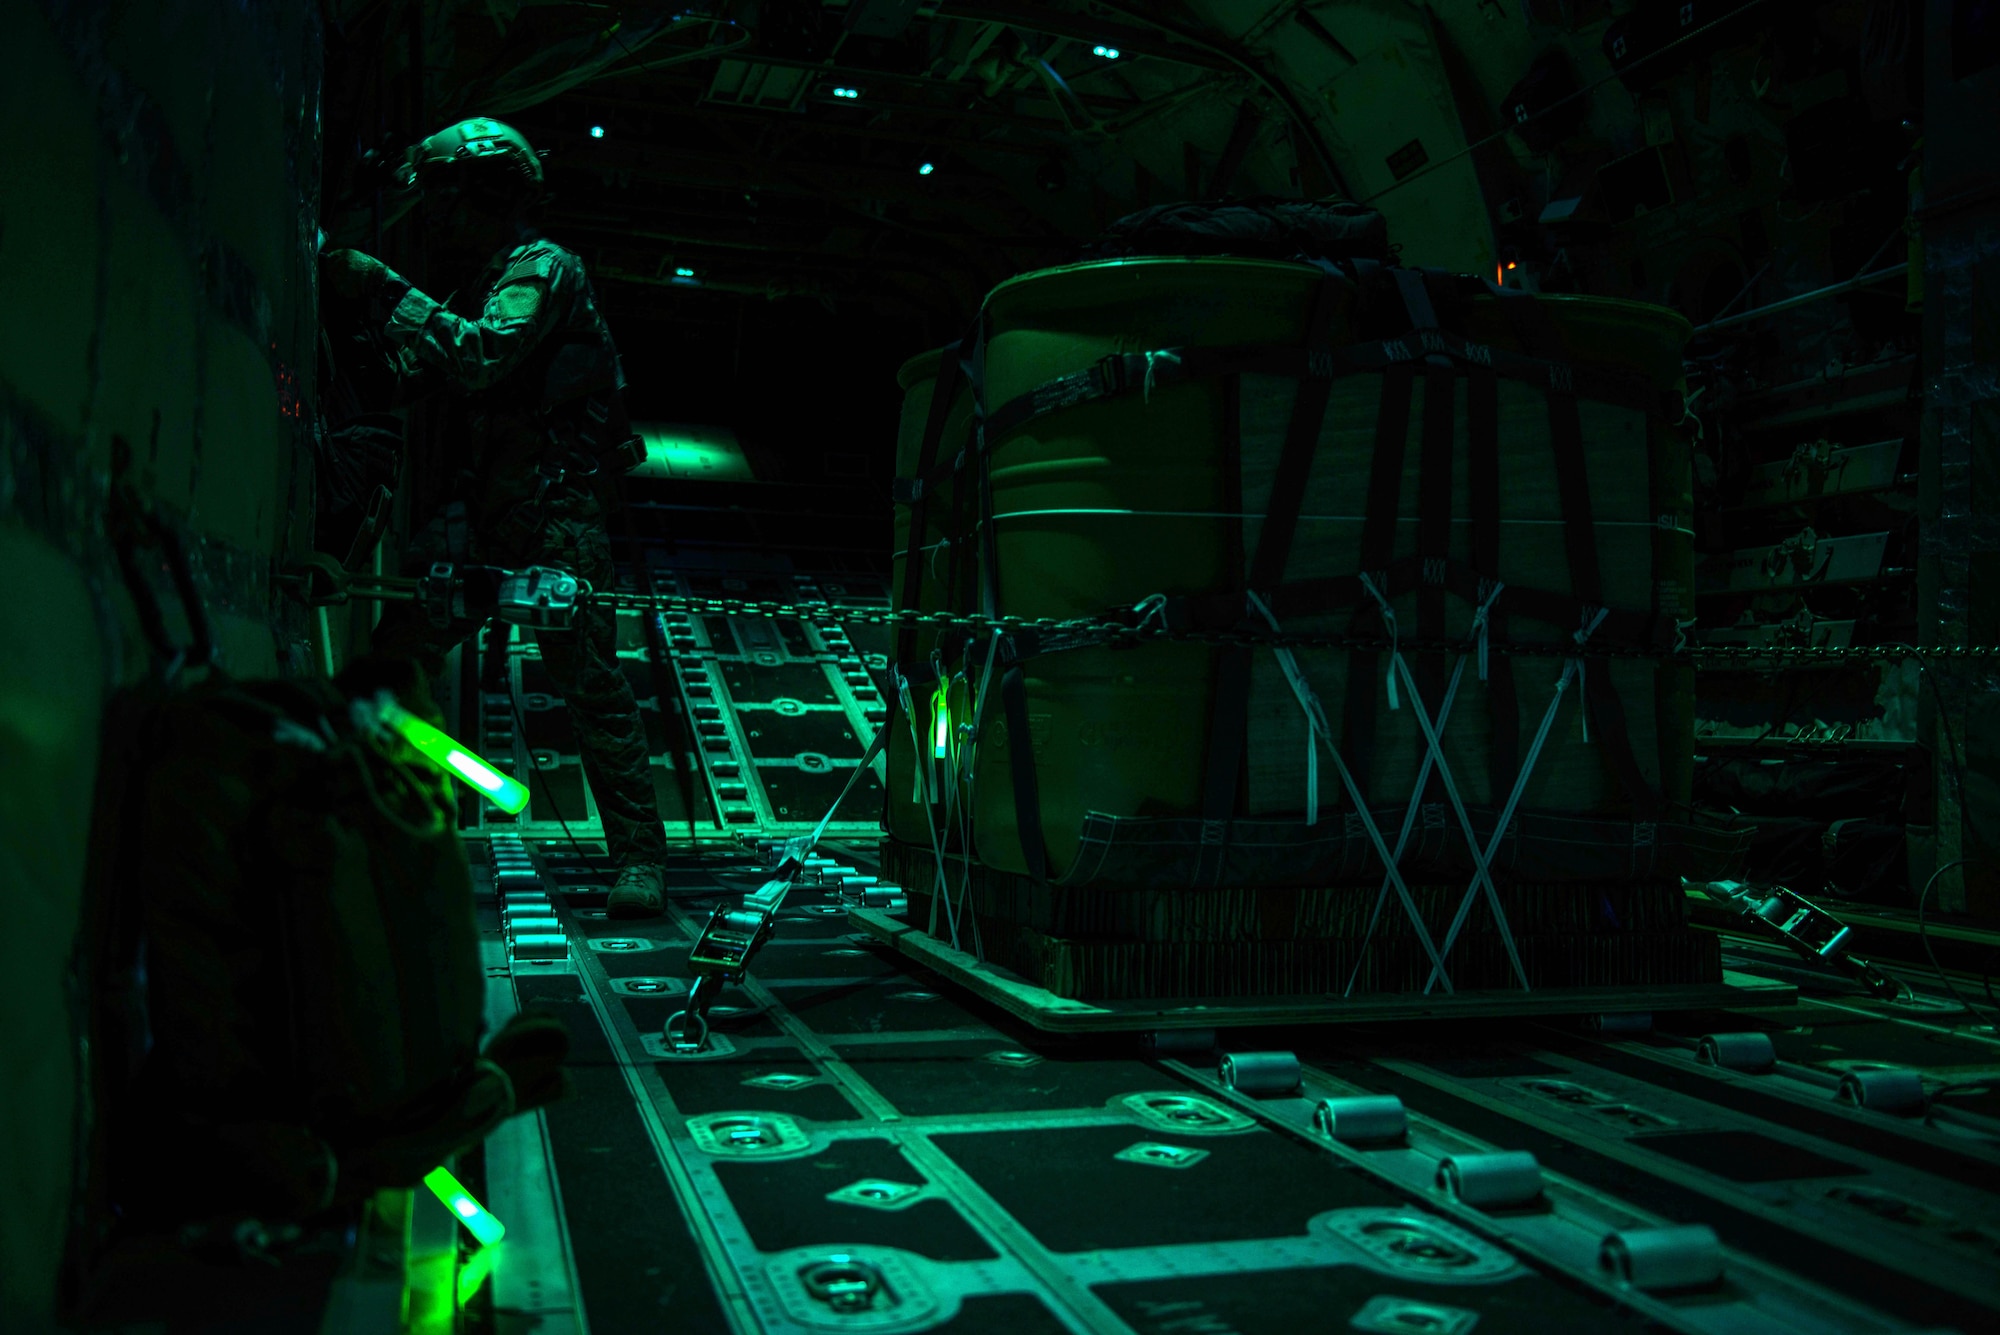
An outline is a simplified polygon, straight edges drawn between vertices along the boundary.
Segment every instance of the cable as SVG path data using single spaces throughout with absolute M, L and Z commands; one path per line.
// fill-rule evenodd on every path
M 1510 133 L 1594 92 L 1598 88 L 1662 57 L 1720 25 L 1737 20 L 1751 9 L 1761 6 L 1763 0 L 1751 0 L 1750 4 L 1723 14 L 1620 69 L 1616 69 L 1578 90 L 1519 120 L 1508 127 L 1469 143 L 1463 149 L 1431 162 L 1358 203 L 1371 204 L 1387 194 L 1506 137 Z
M 1304 130 L 1317 156 L 1340 194 L 1351 198 L 1353 193 L 1319 127 L 1295 92 L 1282 80 L 1265 71 L 1260 63 L 1240 54 L 1228 43 L 1162 20 L 1142 9 L 1135 10 L 1113 0 L 1098 0 L 1101 8 L 1185 40 L 1227 60 L 1264 88 L 1282 104 L 1293 121 Z
M 550 810 L 554 813 L 573 851 L 584 864 L 589 866 L 589 856 L 582 847 L 563 815 L 545 779 L 540 785 L 542 796 L 547 800 Z M 524 747 L 528 746 L 528 735 L 514 680 L 510 672 L 508 680 L 508 696 Z M 530 785 L 534 785 L 539 771 L 532 749 L 528 749 Z
M 1983 860 L 1971 858 L 1957 858 L 1937 868 L 1927 881 L 1919 897 L 1917 907 L 1917 922 L 1919 938 L 1934 971 L 1947 991 L 1967 1015 L 1977 1020 L 1984 1018 L 1982 1013 L 1965 1000 L 1942 968 L 1929 941 L 1925 914 L 1928 898 L 1938 879 L 1951 869 Z
M 705 40 L 701 46 L 691 51 L 682 51 L 655 61 L 619 69 L 614 60 L 584 82 L 594 82 L 607 78 L 624 76 L 672 66 L 711 55 L 727 54 L 747 45 L 755 34 L 733 20 L 683 15 L 675 18 L 677 24 L 682 17 L 690 17 L 714 27 L 725 24 L 738 30 L 734 41 L 718 47 Z M 618 36 L 615 24 L 609 33 L 628 59 L 638 60 L 638 53 Z M 655 34 L 655 38 L 666 35 L 665 31 Z

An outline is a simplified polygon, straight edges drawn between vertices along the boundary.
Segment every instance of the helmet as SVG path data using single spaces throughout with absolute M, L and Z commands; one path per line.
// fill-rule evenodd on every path
M 488 194 L 528 201 L 542 194 L 543 172 L 540 156 L 520 132 L 491 118 L 468 118 L 433 134 L 409 149 L 399 176 L 405 188 L 450 184 Z

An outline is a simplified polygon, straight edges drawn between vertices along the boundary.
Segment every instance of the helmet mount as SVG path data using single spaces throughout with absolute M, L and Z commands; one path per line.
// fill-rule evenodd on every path
M 474 117 L 459 121 L 410 147 L 399 175 L 406 188 L 430 189 L 443 188 L 481 197 L 499 204 L 528 204 L 540 198 L 543 188 L 542 158 L 517 129 L 490 118 Z

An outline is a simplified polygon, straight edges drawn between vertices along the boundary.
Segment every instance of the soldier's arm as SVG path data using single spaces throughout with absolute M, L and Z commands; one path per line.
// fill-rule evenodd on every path
M 389 317 L 386 333 L 391 345 L 401 350 L 407 365 L 429 371 L 465 390 L 483 390 L 500 381 L 536 348 L 556 323 L 558 310 L 552 280 L 557 276 L 537 266 L 517 266 L 493 289 L 476 319 L 459 316 L 413 286 L 403 293 Z

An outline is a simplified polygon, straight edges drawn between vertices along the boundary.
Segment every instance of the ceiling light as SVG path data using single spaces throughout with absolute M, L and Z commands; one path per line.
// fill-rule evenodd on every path
M 928 176 L 934 172 L 935 168 L 933 163 L 927 161 L 920 164 L 918 170 L 920 175 Z
M 590 137 L 599 139 L 603 138 L 605 133 L 604 128 L 600 125 L 592 125 L 589 130 Z
M 832 90 L 834 97 L 848 99 L 858 99 L 860 94 L 858 89 L 850 87 L 837 86 Z
M 675 273 L 677 277 L 686 278 L 691 278 L 695 276 L 695 270 L 688 267 L 677 267 Z
M 1120 53 L 1119 48 L 1103 45 L 1097 45 L 1092 48 L 1092 53 L 1097 56 L 1109 60 L 1119 59 Z

